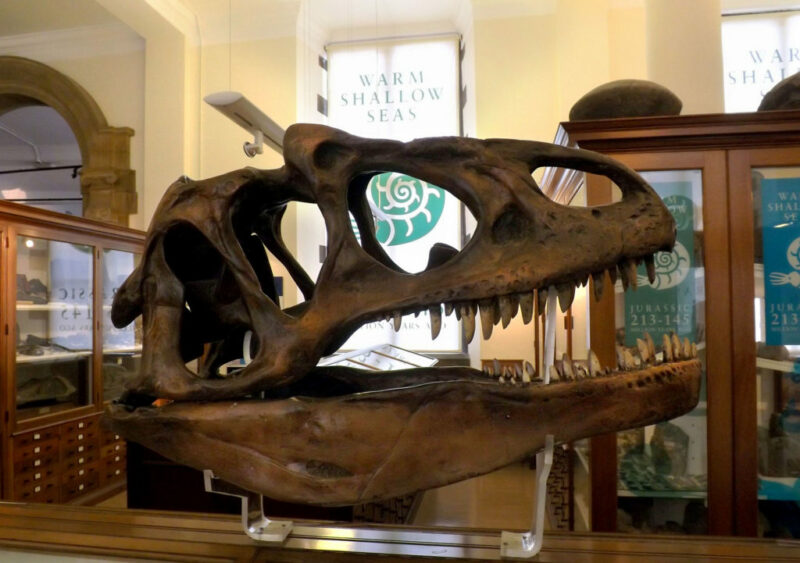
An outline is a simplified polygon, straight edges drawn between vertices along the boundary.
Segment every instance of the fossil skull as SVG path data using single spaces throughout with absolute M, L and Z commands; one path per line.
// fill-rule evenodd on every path
M 460 315 L 470 338 L 479 314 L 485 337 L 496 323 L 520 312 L 528 323 L 532 316 L 534 291 L 555 288 L 564 308 L 571 302 L 575 287 L 593 276 L 599 293 L 606 270 L 635 284 L 635 263 L 643 259 L 651 270 L 653 253 L 673 247 L 675 226 L 669 212 L 652 189 L 636 173 L 600 154 L 541 143 L 499 139 L 433 138 L 402 142 L 358 138 L 323 125 L 294 125 L 285 133 L 285 166 L 277 170 L 244 169 L 202 181 L 179 179 L 166 192 L 150 224 L 143 261 L 115 296 L 112 321 L 121 327 L 144 315 L 144 348 L 141 374 L 128 382 L 126 396 L 106 410 L 111 426 L 120 433 L 182 463 L 211 470 L 224 479 L 273 498 L 320 504 L 354 504 L 439 486 L 498 468 L 541 449 L 548 433 L 561 442 L 656 422 L 691 410 L 699 394 L 700 367 L 690 346 L 670 355 L 673 362 L 660 364 L 646 351 L 631 365 L 622 354 L 623 373 L 608 373 L 590 361 L 581 369 L 562 360 L 556 384 L 544 385 L 531 373 L 494 376 L 466 368 L 433 368 L 375 374 L 347 368 L 316 368 L 319 358 L 336 350 L 363 323 L 428 310 L 435 326 L 443 310 Z M 462 251 L 434 245 L 425 271 L 413 275 L 398 269 L 377 242 L 365 191 L 371 177 L 383 171 L 398 171 L 444 188 L 464 202 L 477 220 L 476 233 Z M 540 166 L 560 166 L 608 176 L 624 195 L 619 203 L 593 208 L 563 207 L 543 195 L 530 174 Z M 281 218 L 289 201 L 316 203 L 326 221 L 328 254 L 314 283 L 284 245 L 280 233 Z M 284 264 L 305 297 L 303 304 L 280 310 L 265 246 Z M 253 333 L 252 362 L 230 378 L 218 376 L 219 365 L 241 356 L 244 334 Z M 185 363 L 202 355 L 206 351 L 200 374 L 188 370 Z M 353 214 L 361 234 L 360 245 L 352 230 L 348 213 Z M 155 398 L 171 400 L 166 406 L 152 406 Z

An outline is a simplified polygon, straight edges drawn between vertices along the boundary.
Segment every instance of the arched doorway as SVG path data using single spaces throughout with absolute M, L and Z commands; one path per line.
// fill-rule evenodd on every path
M 80 148 L 82 166 L 80 183 L 83 200 L 83 216 L 89 218 L 128 226 L 129 215 L 136 212 L 137 202 L 134 171 L 130 169 L 130 138 L 134 131 L 126 127 L 110 127 L 96 102 L 81 86 L 65 75 L 44 64 L 20 57 L 0 56 L 0 116 L 21 107 L 43 105 L 53 108 L 67 123 L 72 130 Z

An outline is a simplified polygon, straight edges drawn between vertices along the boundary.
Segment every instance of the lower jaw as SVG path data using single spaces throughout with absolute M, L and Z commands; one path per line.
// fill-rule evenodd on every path
M 549 433 L 559 443 L 650 424 L 685 414 L 697 404 L 702 371 L 699 360 L 693 359 L 657 365 L 640 370 L 547 385 L 509 386 L 478 378 L 433 381 L 407 387 L 320 398 L 296 397 L 278 400 L 250 400 L 203 403 L 174 402 L 165 406 L 132 408 L 114 403 L 105 410 L 109 426 L 116 432 L 182 464 L 199 469 L 212 469 L 219 478 L 278 500 L 323 505 L 348 505 L 389 498 L 440 486 L 495 470 L 541 450 Z

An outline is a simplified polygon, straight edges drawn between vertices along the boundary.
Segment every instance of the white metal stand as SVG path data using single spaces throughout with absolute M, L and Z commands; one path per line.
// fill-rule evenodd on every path
M 501 557 L 531 558 L 537 555 L 542 548 L 545 517 L 545 511 L 547 492 L 546 487 L 548 478 L 553 461 L 554 437 L 549 434 L 546 436 L 544 449 L 536 454 L 536 497 L 531 528 L 528 532 L 518 533 L 503 531 L 501 535 Z M 548 293 L 548 297 L 546 305 L 546 330 L 544 342 L 543 367 L 543 382 L 548 385 L 550 379 L 550 368 L 555 362 L 555 328 L 558 303 L 556 288 L 550 287 Z
M 241 499 L 242 523 L 245 533 L 251 538 L 258 541 L 274 543 L 283 543 L 293 528 L 293 521 L 271 520 L 265 516 L 263 509 L 263 495 L 247 491 L 220 479 L 215 476 L 212 470 L 203 470 L 205 490 L 209 492 L 238 497 Z
M 531 558 L 538 554 L 542 547 L 545 517 L 546 491 L 547 480 L 553 461 L 554 440 L 552 435 L 547 434 L 545 448 L 536 454 L 536 499 L 534 507 L 533 520 L 531 528 L 528 532 L 518 533 L 503 531 L 501 535 L 501 557 Z

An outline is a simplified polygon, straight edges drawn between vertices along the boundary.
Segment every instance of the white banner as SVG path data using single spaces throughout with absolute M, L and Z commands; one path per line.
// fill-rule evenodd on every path
M 359 136 L 407 141 L 416 138 L 435 136 L 456 136 L 460 134 L 460 116 L 459 37 L 455 35 L 335 44 L 328 46 L 328 124 Z M 367 194 L 376 224 L 376 236 L 394 262 L 409 273 L 421 272 L 427 264 L 429 249 L 436 243 L 444 243 L 457 249 L 461 249 L 461 202 L 439 187 L 392 170 L 387 170 L 374 177 L 367 188 Z M 460 323 L 453 317 L 443 317 L 441 333 L 436 340 L 431 341 L 430 320 L 427 312 L 416 317 L 409 315 L 403 318 L 401 331 L 396 334 L 389 322 L 370 323 L 361 328 L 344 345 L 343 349 L 358 349 L 385 342 L 412 350 L 458 352 L 462 350 Z
M 722 32 L 725 108 L 725 112 L 749 112 L 756 111 L 764 95 L 782 80 L 800 71 L 800 12 L 733 16 L 723 17 Z

